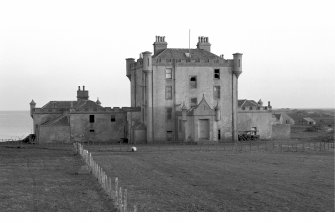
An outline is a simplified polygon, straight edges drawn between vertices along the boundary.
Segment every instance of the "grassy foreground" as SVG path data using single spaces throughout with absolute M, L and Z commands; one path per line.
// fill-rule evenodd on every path
M 71 146 L 50 146 L 46 147 L 33 145 L 17 146 L 13 145 L 5 146 L 0 144 L 0 212 L 9 211 L 49 211 L 111 211 L 115 210 L 112 202 L 108 200 L 98 184 L 85 168 L 82 167 L 83 163 L 78 156 L 74 156 Z
M 238 152 L 210 149 L 211 145 L 205 146 L 206 150 L 196 149 L 198 145 L 172 146 L 174 145 L 152 146 L 138 146 L 138 152 L 133 153 L 126 147 L 87 147 L 93 154 L 94 158 L 102 167 L 110 177 L 119 177 L 122 186 L 128 188 L 129 203 L 137 205 L 139 211 L 334 211 L 334 153 L 329 151 L 317 152 L 282 152 L 264 151 Z

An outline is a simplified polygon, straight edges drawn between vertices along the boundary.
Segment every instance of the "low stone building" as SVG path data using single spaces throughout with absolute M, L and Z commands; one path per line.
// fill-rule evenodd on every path
M 302 125 L 316 125 L 316 121 L 309 117 L 305 117 L 300 119 L 299 119 L 297 124 Z
M 244 100 L 238 100 L 238 106 L 237 127 L 239 132 L 254 130 L 259 134 L 261 139 L 271 139 L 272 135 L 272 125 L 273 121 L 272 112 L 272 108 L 269 101 L 267 106 L 263 106 L 263 103 L 260 99 L 258 103 L 253 100 L 242 99 Z
M 288 115 L 284 112 L 280 112 L 282 113 L 274 113 L 273 116 L 273 124 L 287 124 L 294 125 L 295 123 L 295 121 Z
M 137 110 L 125 107 L 121 108 L 102 107 L 100 102 L 98 99 L 96 102 L 89 100 L 88 92 L 83 85 L 82 91 L 78 86 L 77 97 L 77 101 L 51 101 L 39 109 L 33 100 L 30 104 L 30 113 L 33 120 L 34 132 L 37 143 L 52 143 L 63 142 L 68 143 L 76 141 L 87 142 L 117 142 L 127 137 L 127 113 Z

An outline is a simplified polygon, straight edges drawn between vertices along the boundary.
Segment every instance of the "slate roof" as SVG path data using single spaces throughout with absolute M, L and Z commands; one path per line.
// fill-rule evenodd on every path
M 53 119 L 49 120 L 42 124 L 42 125 L 46 126 L 44 125 L 51 126 L 67 126 L 71 125 L 69 123 L 69 119 L 68 115 L 64 114 L 61 115 Z
M 280 114 L 273 114 L 273 116 L 277 119 L 275 120 L 280 120 L 280 119 L 282 115 Z
M 241 99 L 243 100 L 238 100 L 238 107 L 247 107 L 254 106 L 258 106 L 258 103 L 253 100 Z
M 77 101 L 51 101 L 42 107 L 42 109 L 50 109 L 54 108 L 59 109 L 68 109 L 72 108 L 81 110 L 82 109 L 86 109 L 90 108 L 93 109 L 104 110 L 104 108 L 96 103 L 90 100 L 81 100 Z
M 221 59 L 220 57 L 212 53 L 205 50 L 199 49 L 190 49 L 190 50 L 186 48 L 168 48 L 164 50 L 156 55 L 153 55 L 153 58 L 168 59 L 188 59 L 190 58 L 186 56 L 185 53 L 191 53 L 191 59 L 195 59 L 195 60 L 199 59 L 203 60 L 208 59 Z
M 57 108 L 71 108 L 71 102 L 74 107 L 78 102 L 79 101 L 49 101 L 47 104 L 42 107 L 42 109 Z
M 313 120 L 313 119 L 309 117 L 306 117 L 302 119 L 306 120 L 304 121 L 311 122 L 315 122 L 315 120 Z

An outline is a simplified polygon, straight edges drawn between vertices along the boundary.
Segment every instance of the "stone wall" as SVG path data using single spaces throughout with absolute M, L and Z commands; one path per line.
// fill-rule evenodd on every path
M 44 143 L 69 143 L 71 142 L 70 137 L 70 126 L 45 126 L 41 125 L 39 131 L 39 143 L 43 144 Z
M 288 139 L 290 138 L 291 130 L 291 125 L 289 124 L 274 124 L 276 125 L 272 125 L 272 139 Z
M 184 102 L 188 109 L 190 106 L 190 99 L 196 97 L 199 104 L 203 96 L 207 99 L 206 100 L 210 106 L 212 108 L 218 104 L 221 109 L 221 120 L 216 123 L 215 129 L 221 129 L 221 139 L 227 138 L 231 141 L 232 129 L 232 93 L 234 92 L 235 99 L 237 96 L 237 86 L 236 79 L 232 80 L 233 75 L 232 74 L 231 67 L 213 67 L 197 66 L 193 67 L 181 66 L 180 67 L 171 65 L 172 66 L 153 66 L 153 73 L 154 81 L 153 85 L 154 119 L 154 129 L 155 141 L 166 141 L 166 131 L 173 131 L 173 134 L 178 134 L 177 128 L 178 126 L 177 121 L 174 114 L 172 114 L 172 120 L 166 121 L 166 108 L 170 107 L 174 110 L 174 103 L 180 107 L 176 106 L 175 109 L 178 110 Z M 172 86 L 172 94 L 173 96 L 171 100 L 166 100 L 165 95 L 165 86 Z M 170 79 L 166 79 L 165 74 L 165 68 L 172 68 L 172 72 L 175 76 L 176 80 Z M 213 94 L 214 86 L 220 86 L 220 99 L 218 100 L 214 99 Z M 190 86 L 190 76 L 197 76 L 197 88 L 191 88 Z M 214 69 L 220 69 L 220 79 L 214 79 Z M 217 138 L 217 133 L 213 131 L 212 139 Z M 149 104 L 147 109 L 151 110 L 151 104 Z M 151 129 L 150 127 L 147 134 L 151 134 Z M 232 83 L 235 87 L 233 92 Z M 233 106 L 236 108 L 237 104 Z
M 71 114 L 70 118 L 71 132 L 71 137 L 73 141 L 80 141 L 103 142 L 118 142 L 122 138 L 127 138 L 127 118 L 125 112 L 114 112 L 116 113 L 104 114 L 100 114 L 94 113 L 90 114 L 95 116 L 94 124 L 89 122 L 89 114 Z M 115 116 L 115 120 L 113 123 L 110 119 L 113 114 Z
M 261 139 L 271 139 L 272 135 L 272 113 L 271 111 L 251 110 L 249 111 L 238 111 L 237 123 L 238 131 L 246 131 L 250 130 L 254 127 L 258 128 L 257 129 L 257 132 L 260 136 Z

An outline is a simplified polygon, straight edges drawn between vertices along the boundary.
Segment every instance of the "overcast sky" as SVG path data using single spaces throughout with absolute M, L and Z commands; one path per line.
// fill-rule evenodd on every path
M 208 36 L 212 46 L 211 51 L 217 55 L 224 54 L 229 60 L 235 52 L 243 53 L 243 72 L 239 79 L 239 98 L 270 101 L 273 107 L 310 108 L 335 108 L 335 70 L 334 55 L 335 43 L 334 6 L 331 1 L 256 1 L 214 1 L 210 0 L 192 1 L 171 0 L 167 1 L 82 1 L 61 0 L 53 1 L 21 1 L 9 0 L 0 2 L 0 110 L 28 110 L 30 101 L 34 98 L 38 108 L 51 100 L 75 100 L 77 87 L 84 84 L 89 91 L 91 101 L 99 98 L 103 106 L 130 106 L 130 83 L 126 76 L 125 58 L 137 58 L 142 51 L 153 51 L 153 44 L 156 35 L 166 36 L 169 48 L 188 48 L 188 31 L 191 29 L 191 47 L 195 48 L 198 36 Z

